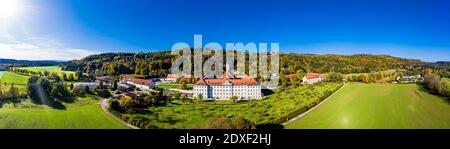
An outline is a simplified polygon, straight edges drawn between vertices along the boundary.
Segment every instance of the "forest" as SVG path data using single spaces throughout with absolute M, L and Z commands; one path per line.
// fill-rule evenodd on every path
M 414 72 L 417 74 L 428 68 L 435 70 L 442 76 L 446 77 L 450 76 L 450 68 L 448 63 L 426 63 L 419 60 L 400 58 L 387 55 L 371 55 L 367 54 L 347 55 L 332 55 L 330 54 L 324 55 L 304 54 L 290 53 L 280 53 L 280 69 L 281 74 L 289 74 L 313 72 L 323 73 L 336 72 L 344 74 L 357 73 L 369 73 L 395 69 L 402 69 Z M 72 71 L 81 71 L 88 74 L 99 76 L 105 75 L 116 76 L 123 74 L 133 74 L 144 77 L 163 77 L 170 73 L 171 63 L 180 55 L 171 55 L 170 51 L 158 51 L 160 52 L 142 53 L 107 53 L 89 56 L 80 60 L 70 61 L 61 67 L 63 70 Z M 209 56 L 204 56 L 203 61 L 205 61 Z M 248 61 L 248 52 L 247 59 Z

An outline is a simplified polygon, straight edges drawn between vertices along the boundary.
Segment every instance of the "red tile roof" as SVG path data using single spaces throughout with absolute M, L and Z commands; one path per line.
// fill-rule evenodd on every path
M 166 78 L 177 78 L 177 74 L 168 74 Z M 189 74 L 183 74 L 182 77 L 185 78 L 190 78 L 193 76 Z
M 284 76 L 288 79 L 293 79 L 296 75 L 297 74 L 289 74 Z
M 178 76 L 175 74 L 169 74 L 168 73 L 167 78 L 176 78 Z
M 227 81 L 228 81 L 233 85 L 259 85 L 257 81 L 253 79 L 199 79 L 201 80 L 197 81 L 196 85 L 222 85 Z
M 140 79 L 133 79 L 132 82 L 136 84 L 145 85 L 149 86 L 149 85 L 153 84 L 153 81 L 152 80 Z
M 133 75 L 121 75 L 121 78 L 124 79 L 133 79 L 136 77 Z
M 321 78 L 322 76 L 322 74 L 318 73 L 308 73 L 304 76 L 308 79 Z
M 257 81 L 255 79 L 247 77 L 245 78 L 236 78 L 232 75 L 228 73 L 226 73 L 219 79 L 201 79 L 195 83 L 197 84 L 195 85 L 222 85 L 227 81 L 231 83 L 233 85 L 259 85 Z

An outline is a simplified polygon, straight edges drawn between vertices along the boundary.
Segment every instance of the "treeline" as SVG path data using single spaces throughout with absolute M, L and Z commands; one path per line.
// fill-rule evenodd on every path
M 110 105 L 110 108 L 115 111 L 120 112 L 121 114 L 120 118 L 124 121 L 130 124 L 140 128 L 147 129 L 157 128 L 158 127 L 150 123 L 150 119 L 146 115 L 151 116 L 160 121 L 170 122 L 174 121 L 172 117 L 159 117 L 158 113 L 149 110 L 148 108 L 152 106 L 163 106 L 170 102 L 168 97 L 164 95 L 163 90 L 158 92 L 151 92 L 148 94 L 142 94 L 135 96 L 125 96 L 127 95 L 122 96 L 117 100 L 113 100 Z
M 40 60 L 32 61 L 34 60 L 22 60 L 8 59 L 4 59 L 0 58 L 0 63 L 1 65 L 5 65 L 18 66 L 52 66 L 64 64 L 65 62 L 58 61 Z
M 171 65 L 175 58 L 175 56 L 171 55 L 169 51 L 162 51 L 164 52 L 141 53 L 107 53 L 96 55 L 92 55 L 87 57 L 80 60 L 71 61 L 66 64 L 62 67 L 63 70 L 72 71 L 81 71 L 88 74 L 99 76 L 107 75 L 112 76 L 117 76 L 123 74 L 135 74 L 141 76 L 165 76 L 170 73 Z
M 25 98 L 28 96 L 24 93 L 20 92 L 19 88 L 18 88 L 13 84 L 12 84 L 8 86 L 5 82 L 4 86 L 1 82 L 0 84 L 0 108 L 2 107 L 4 103 L 9 103 L 7 102 L 13 103 L 14 107 L 16 105 L 14 104 L 21 102 L 21 98 Z
M 431 93 L 445 97 L 447 97 L 447 99 L 450 99 L 450 83 L 445 80 L 438 75 L 432 72 L 432 70 L 429 70 L 427 74 L 424 77 L 424 81 L 422 84 L 424 88 L 428 89 Z
M 76 71 L 75 73 L 68 73 L 68 74 L 63 72 L 57 73 L 59 72 L 41 71 L 34 71 L 25 69 L 17 68 L 8 68 L 7 71 L 19 74 L 30 76 L 36 76 L 45 77 L 52 80 L 61 81 L 59 80 L 66 81 L 80 81 L 86 78 L 89 78 L 89 76 L 83 75 L 84 74 L 80 71 Z
M 60 109 L 65 107 L 59 102 L 73 102 L 76 97 L 84 97 L 87 95 L 95 95 L 104 98 L 108 98 L 112 96 L 110 90 L 116 90 L 113 88 L 108 88 L 110 87 L 102 84 L 94 88 L 90 88 L 87 86 L 83 87 L 79 87 L 75 86 L 71 83 L 67 83 L 61 80 L 50 80 L 45 77 L 35 76 L 31 76 L 28 81 L 27 86 L 27 96 L 31 99 L 33 103 L 40 104 L 44 104 L 54 108 Z
M 422 62 L 418 60 L 410 59 L 406 59 L 385 55 L 370 55 L 366 54 L 350 55 L 323 55 L 301 54 L 289 53 L 291 54 L 282 54 L 280 58 L 282 71 L 280 71 L 284 74 L 293 74 L 299 72 L 316 72 L 321 73 L 334 72 L 338 72 L 343 74 L 356 73 L 367 73 L 387 70 L 392 69 L 408 69 L 422 64 Z
M 363 54 L 346 56 L 348 55 L 322 55 L 300 54 L 291 53 L 287 54 L 280 54 L 280 65 L 282 74 L 291 74 L 299 72 L 317 72 L 321 73 L 332 72 L 337 72 L 345 74 L 350 73 L 367 73 L 392 69 L 408 69 L 423 65 L 422 61 L 411 59 L 406 59 L 385 55 L 371 55 Z M 88 74 L 98 75 L 107 75 L 114 76 L 122 74 L 131 74 L 147 76 L 164 76 L 170 73 L 171 64 L 178 56 L 171 55 L 169 51 L 159 51 L 161 52 L 141 53 L 107 53 L 89 56 L 80 60 L 71 61 L 63 66 L 63 70 L 76 71 L 81 71 Z M 204 61 L 211 55 L 205 55 L 202 61 Z M 248 65 L 246 67 L 248 70 Z

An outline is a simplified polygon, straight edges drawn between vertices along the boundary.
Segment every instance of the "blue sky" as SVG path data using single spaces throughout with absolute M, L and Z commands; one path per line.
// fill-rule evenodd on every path
M 282 51 L 287 52 L 325 54 L 356 54 L 360 53 L 379 54 L 386 54 L 408 58 L 415 58 L 427 61 L 450 61 L 450 1 L 426 0 L 300 0 L 264 0 L 260 1 L 224 0 L 43 0 L 17 0 L 21 6 L 20 12 L 7 18 L 0 18 L 0 58 L 33 59 L 55 59 L 59 60 L 78 59 L 90 54 L 105 52 L 131 52 L 163 50 L 169 50 L 176 42 L 185 42 L 192 43 L 194 34 L 203 34 L 203 42 L 218 42 L 224 45 L 228 42 L 278 42 Z

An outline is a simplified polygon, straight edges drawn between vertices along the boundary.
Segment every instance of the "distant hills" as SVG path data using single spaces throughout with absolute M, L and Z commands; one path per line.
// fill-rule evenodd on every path
M 47 66 L 62 65 L 66 63 L 65 61 L 47 60 L 24 60 L 6 59 L 0 58 L 0 70 L 2 70 L 6 67 L 10 67 L 27 66 Z
M 96 75 L 110 75 L 133 74 L 143 76 L 164 76 L 170 73 L 171 64 L 178 56 L 171 55 L 170 51 L 157 51 L 159 52 L 141 53 L 106 53 L 91 55 L 79 60 L 68 61 L 40 60 L 36 61 L 28 60 L 0 59 L 0 70 L 6 67 L 31 66 L 44 66 L 61 65 L 64 70 L 77 71 L 81 71 L 85 73 Z M 410 59 L 395 57 L 388 55 L 376 55 L 366 54 L 344 55 L 328 54 L 322 55 L 290 53 L 281 53 L 280 58 L 281 74 L 291 74 L 299 71 L 304 72 L 315 72 L 324 73 L 328 72 L 353 73 L 367 73 L 375 71 L 379 71 L 392 69 L 435 68 L 441 69 L 445 73 L 450 66 L 450 61 L 442 61 L 430 63 L 421 61 L 416 59 Z M 206 56 L 203 61 L 208 57 Z
M 328 72 L 353 73 L 367 73 L 375 71 L 379 71 L 393 69 L 404 69 L 425 64 L 424 62 L 414 59 L 407 59 L 395 57 L 387 55 L 372 55 L 368 54 L 346 55 L 331 55 L 333 54 L 323 55 L 290 53 L 282 53 L 280 56 L 280 65 L 282 74 L 291 74 L 299 71 L 304 72 L 317 72 L 324 73 Z M 109 75 L 132 74 L 143 76 L 164 76 L 170 73 L 171 64 L 177 57 L 170 54 L 170 51 L 158 51 L 160 52 L 142 53 L 106 53 L 89 56 L 80 60 L 69 61 L 63 66 L 63 70 L 67 70 L 74 71 L 78 70 L 89 74 L 102 75 Z M 209 56 L 205 56 L 204 61 Z

